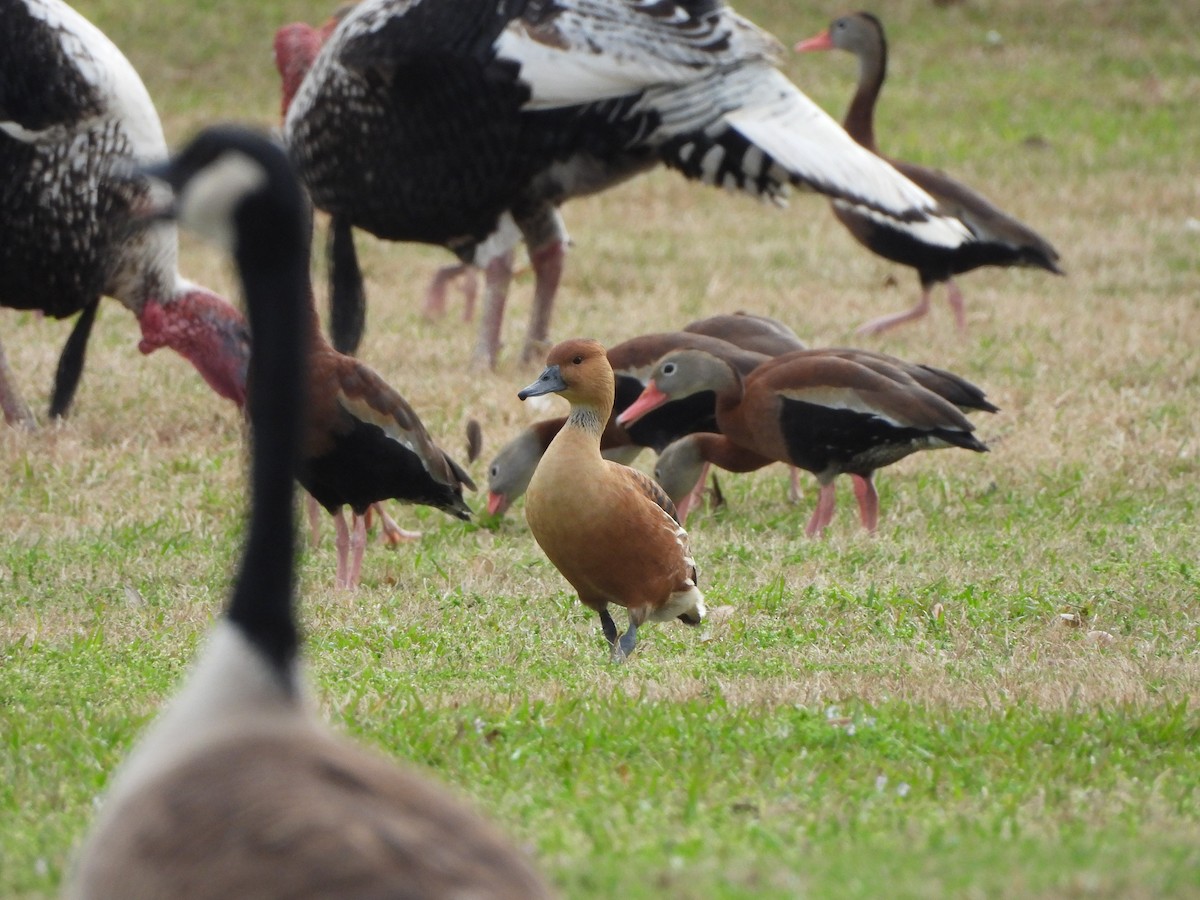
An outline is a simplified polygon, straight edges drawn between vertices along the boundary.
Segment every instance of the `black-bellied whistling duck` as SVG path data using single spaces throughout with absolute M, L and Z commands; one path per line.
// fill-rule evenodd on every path
M 570 198 L 600 192 L 662 163 L 706 184 L 781 202 L 795 184 L 902 221 L 925 221 L 932 230 L 954 229 L 939 219 L 933 201 L 878 157 L 865 151 L 778 70 L 779 42 L 720 2 L 673 0 L 649 4 L 615 0 L 557 0 L 552 4 L 505 4 L 494 0 L 449 4 L 365 0 L 350 12 L 326 42 L 288 109 L 286 137 L 316 205 L 384 239 L 419 241 L 446 247 L 485 269 L 485 308 L 476 353 L 481 362 L 495 363 L 514 246 L 526 242 L 535 276 L 534 309 L 524 351 L 528 359 L 546 340 L 553 300 L 563 269 L 566 234 L 557 208 Z
M 180 215 L 226 241 L 237 262 L 253 332 L 249 407 L 252 464 L 249 534 L 230 602 L 182 688 L 116 773 L 65 892 L 71 900 L 186 897 L 209 900 L 256 897 L 449 897 L 544 898 L 551 893 L 526 860 L 495 828 L 438 785 L 332 733 L 315 715 L 297 659 L 300 645 L 294 603 L 293 483 L 303 447 L 309 317 L 307 202 L 283 151 L 271 142 L 239 128 L 208 130 L 156 173 L 176 191 Z
M 0 306 L 41 311 L 57 319 L 80 314 L 60 360 L 49 415 L 66 415 L 82 373 L 89 334 L 102 296 L 113 297 L 137 316 L 143 333 L 139 348 L 144 354 L 166 345 L 188 359 L 218 394 L 243 403 L 250 341 L 241 315 L 221 297 L 183 278 L 177 270 L 177 235 L 173 224 L 147 230 L 130 230 L 130 211 L 146 201 L 146 186 L 125 176 L 132 165 L 167 155 L 160 118 L 140 77 L 120 50 L 90 22 L 60 0 L 4 0 L 0 5 L 0 199 Z M 11 378 L 0 347 L 0 408 L 6 421 L 32 426 L 34 420 Z
M 629 465 L 645 446 L 658 452 L 681 436 L 695 431 L 716 429 L 713 395 L 695 396 L 658 408 L 629 428 L 617 424 L 615 417 L 640 395 L 657 360 L 672 350 L 687 348 L 704 349 L 730 361 L 745 375 L 770 357 L 762 353 L 748 350 L 704 333 L 682 331 L 647 334 L 626 340 L 607 350 L 616 385 L 613 412 L 601 436 L 601 449 L 605 458 Z M 524 492 L 540 458 L 567 419 L 560 417 L 537 422 L 525 429 L 499 451 L 489 466 L 488 512 L 501 516 Z M 747 337 L 753 334 L 761 340 L 768 340 L 757 326 L 748 324 L 735 330 L 735 336 Z
M 574 339 L 552 347 L 540 378 L 517 394 L 520 399 L 557 392 L 572 404 L 568 418 L 539 462 L 527 490 L 525 513 L 531 532 L 549 559 L 577 592 L 581 602 L 598 613 L 615 659 L 623 660 L 635 649 L 637 629 L 645 622 L 678 619 L 689 625 L 699 625 L 705 614 L 703 596 L 697 586 L 697 569 L 690 553 L 688 536 L 676 518 L 674 506 L 652 479 L 638 470 L 602 458 L 599 438 L 610 415 L 614 396 L 614 376 L 603 345 L 593 340 Z M 611 603 L 628 609 L 629 629 L 619 638 L 608 608 Z
M 726 341 L 744 349 L 765 354 L 772 357 L 808 347 L 788 325 L 774 318 L 739 311 L 732 314 L 718 314 L 685 325 L 681 331 L 708 335 Z
M 960 331 L 967 327 L 962 295 L 952 276 L 984 266 L 1030 266 L 1063 275 L 1057 263 L 1060 256 L 1049 242 L 969 188 L 939 171 L 888 158 L 894 167 L 937 199 L 944 213 L 957 219 L 969 231 L 965 240 L 949 244 L 917 223 L 910 225 L 873 217 L 833 200 L 833 212 L 859 243 L 882 257 L 917 269 L 922 292 L 919 302 L 909 310 L 871 320 L 860 328 L 859 333 L 877 333 L 926 315 L 933 286 L 943 282 Z M 865 148 L 877 153 L 873 124 L 875 105 L 886 75 L 887 47 L 881 20 L 866 12 L 839 17 L 823 33 L 794 45 L 797 51 L 840 49 L 853 53 L 859 60 L 859 84 L 843 123 L 848 133 Z
M 732 457 L 731 469 L 746 472 L 762 466 L 764 460 L 782 461 L 814 473 L 821 486 L 818 505 L 805 531 L 811 536 L 820 533 L 831 521 L 835 504 L 834 480 L 839 473 L 853 476 L 863 526 L 873 532 L 878 522 L 878 499 L 872 480 L 874 471 L 920 450 L 955 446 L 983 453 L 988 448 L 972 435 L 974 428 L 954 403 L 925 387 L 907 369 L 920 369 L 882 355 L 853 350 L 813 350 L 793 352 L 769 361 L 744 378 L 722 359 L 700 351 L 679 351 L 660 360 L 642 396 L 618 418 L 634 422 L 642 413 L 670 400 L 702 391 L 716 391 L 719 437 L 693 443 L 691 450 L 721 465 L 720 453 Z M 965 382 L 954 394 L 965 399 L 977 395 L 991 409 L 979 390 Z M 930 382 L 963 381 L 942 370 L 930 370 Z
M 365 364 L 332 348 L 322 335 L 314 309 L 310 323 L 312 344 L 311 361 L 310 411 L 299 481 L 337 521 L 338 586 L 353 588 L 358 584 L 366 538 L 365 513 L 379 501 L 390 499 L 430 506 L 467 521 L 471 513 L 462 496 L 464 487 L 475 490 L 474 482 L 454 460 L 435 444 L 419 418 L 402 396 Z M 347 527 L 342 510 L 347 504 L 354 512 L 353 532 Z M 396 526 L 385 519 L 384 525 L 390 532 Z

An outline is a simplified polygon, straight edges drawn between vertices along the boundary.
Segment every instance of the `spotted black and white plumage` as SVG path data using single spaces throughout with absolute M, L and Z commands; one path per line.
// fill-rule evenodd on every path
M 183 280 L 177 272 L 177 236 L 173 227 L 131 228 L 129 210 L 145 201 L 147 186 L 128 177 L 134 164 L 165 156 L 166 146 L 161 124 L 145 86 L 127 59 L 101 31 L 60 0 L 0 0 L 4 44 L 0 51 L 0 305 L 20 309 L 37 309 L 59 319 L 85 311 L 82 328 L 88 328 L 100 296 L 112 296 L 141 318 L 148 304 L 168 306 L 188 294 L 187 324 L 214 330 L 215 355 L 223 358 L 208 370 L 172 335 L 160 335 L 147 325 L 145 351 L 165 343 L 189 355 L 220 394 L 242 400 L 247 337 L 239 316 L 219 298 Z M 55 405 L 64 411 L 79 375 L 78 367 L 57 387 Z M 78 365 L 81 369 L 86 332 L 80 337 Z M 157 310 L 150 315 L 157 324 L 162 318 Z
M 782 202 L 791 186 L 804 186 L 897 221 L 928 221 L 950 241 L 960 239 L 962 227 L 933 216 L 934 201 L 881 160 L 861 147 L 774 67 L 782 49 L 775 39 L 721 3 L 624 0 L 366 0 L 347 15 L 321 51 L 290 107 L 285 128 L 294 156 L 318 206 L 388 240 L 414 240 L 447 246 L 468 261 L 488 265 L 475 251 L 509 214 L 533 253 L 562 237 L 555 208 L 570 197 L 596 192 L 661 163 L 699 181 Z M 492 257 L 512 250 L 516 234 L 506 246 L 491 248 Z

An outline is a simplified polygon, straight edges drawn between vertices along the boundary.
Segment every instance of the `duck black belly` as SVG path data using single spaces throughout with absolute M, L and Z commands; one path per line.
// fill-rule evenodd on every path
M 649 447 L 659 454 L 671 443 L 679 438 L 699 431 L 718 432 L 715 415 L 716 406 L 715 391 L 704 391 L 668 403 L 647 413 L 636 421 L 625 427 L 633 443 L 640 447 Z M 644 388 L 643 382 L 630 376 L 617 375 L 616 380 L 614 414 L 619 414 L 636 400 Z
M 451 487 L 432 478 L 417 455 L 389 436 L 378 426 L 355 420 L 351 430 L 340 434 L 331 450 L 321 456 L 304 460 L 298 474 L 299 483 L 332 515 L 344 505 L 350 505 L 356 514 L 363 515 L 372 503 L 387 499 L 432 506 L 465 519 L 463 499 Z
M 790 459 L 794 465 L 815 473 L 847 473 L 864 475 L 895 462 L 919 450 L 941 446 L 958 446 L 970 449 L 984 449 L 971 434 L 945 429 L 927 430 L 896 425 L 876 415 L 845 409 L 834 409 L 822 405 L 784 398 L 781 405 L 780 421 Z

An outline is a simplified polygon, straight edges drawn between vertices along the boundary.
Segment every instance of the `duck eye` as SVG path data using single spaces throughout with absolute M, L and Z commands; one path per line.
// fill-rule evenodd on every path
M 499 473 L 499 469 L 498 465 L 492 465 L 489 470 L 489 478 L 495 479 Z
M 663 366 L 662 370 L 662 374 L 668 376 L 673 375 L 676 370 L 676 365 L 673 363 L 668 363 Z
M 583 356 L 577 356 L 573 358 L 572 363 L 575 365 L 580 365 L 583 361 Z

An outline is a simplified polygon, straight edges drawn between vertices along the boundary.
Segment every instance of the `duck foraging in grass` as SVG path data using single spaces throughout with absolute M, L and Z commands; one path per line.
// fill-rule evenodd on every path
M 668 621 L 676 618 L 688 625 L 699 625 L 705 614 L 704 598 L 697 586 L 697 568 L 690 554 L 688 535 L 679 522 L 672 502 L 647 474 L 601 457 L 600 439 L 614 402 L 614 374 L 603 346 L 594 340 L 574 339 L 553 347 L 540 378 L 517 394 L 520 399 L 560 392 L 571 404 L 569 417 L 540 460 L 526 491 L 525 514 L 531 531 L 546 555 L 576 591 L 582 603 L 597 612 L 616 661 L 625 660 L 635 647 L 638 628 L 647 621 Z M 628 609 L 629 627 L 620 638 L 608 609 L 610 603 Z

